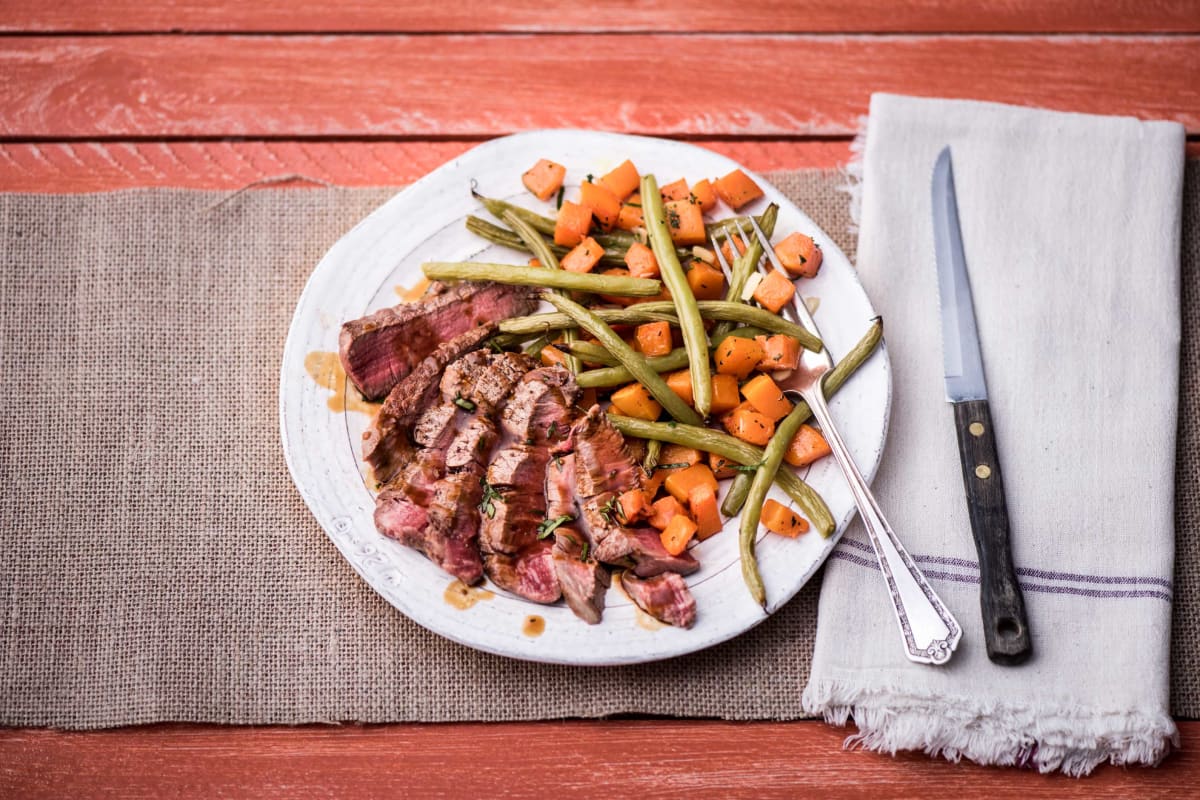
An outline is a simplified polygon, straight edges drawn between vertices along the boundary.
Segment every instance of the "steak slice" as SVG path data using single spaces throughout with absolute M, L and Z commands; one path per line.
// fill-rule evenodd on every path
M 621 529 L 618 519 L 617 495 L 611 492 L 604 492 L 596 496 L 583 499 L 579 504 L 582 513 L 579 518 L 584 532 L 593 545 L 598 545 L 607 539 L 610 534 Z
M 652 577 L 665 572 L 672 572 L 684 575 L 693 573 L 700 568 L 699 562 L 686 551 L 678 556 L 671 555 L 663 545 L 658 531 L 651 528 L 618 528 L 597 544 L 593 552 L 595 558 L 605 563 L 632 569 L 638 577 Z
M 573 427 L 570 434 L 570 440 L 574 445 L 577 488 L 580 497 L 591 497 L 606 492 L 618 494 L 640 486 L 640 471 L 635 469 L 633 461 L 625 446 L 623 437 L 608 421 L 607 417 L 599 406 L 594 406 Z
M 433 498 L 428 508 L 428 523 L 423 533 L 423 552 L 443 569 L 469 585 L 479 581 L 483 574 L 483 565 L 477 543 L 479 514 L 477 506 L 483 493 L 478 474 L 473 468 L 450 474 L 437 481 Z
M 556 602 L 561 596 L 558 578 L 556 574 L 552 552 L 553 544 L 548 540 L 538 541 L 516 554 L 500 553 L 485 553 L 484 566 L 487 576 L 500 587 L 528 600 L 543 604 Z
M 665 623 L 683 628 L 689 628 L 695 623 L 696 603 L 682 577 L 675 572 L 667 572 L 648 578 L 638 578 L 623 571 L 620 579 L 626 592 L 638 607 L 655 618 Z
M 564 455 L 551 458 L 546 467 L 545 493 L 547 506 L 546 513 L 547 518 L 554 519 L 564 515 L 578 517 L 579 513 L 576 503 L 574 453 L 568 453 Z
M 504 431 L 518 441 L 547 446 L 553 450 L 569 439 L 571 429 L 577 415 L 574 407 L 581 393 L 570 372 L 560 366 L 535 368 L 523 376 L 501 418 L 501 424 Z
M 553 565 L 563 598 L 576 616 L 590 624 L 597 624 L 601 620 L 610 579 L 608 571 L 594 559 L 581 559 L 583 535 L 573 528 L 560 528 L 555 531 L 555 544 L 553 548 Z
M 506 405 L 515 386 L 522 377 L 537 366 L 537 361 L 523 354 L 477 351 L 469 354 L 449 365 L 442 376 L 440 387 L 443 400 L 473 407 L 476 412 L 489 415 L 497 415 Z
M 440 345 L 409 374 L 393 388 L 363 436 L 362 450 L 364 459 L 371 467 L 377 481 L 383 483 L 390 482 L 403 465 L 413 457 L 414 451 L 410 432 L 419 417 L 437 402 L 440 378 L 446 366 L 479 347 L 495 332 L 495 326 L 489 324 L 464 333 Z
M 485 553 L 495 552 L 516 553 L 537 542 L 538 528 L 545 517 L 544 497 L 526 492 L 510 491 L 491 495 L 491 503 L 485 503 L 480 526 L 480 546 Z
M 476 327 L 529 313 L 536 305 L 536 289 L 508 286 L 487 282 L 457 284 L 415 302 L 398 305 L 343 324 L 339 337 L 339 355 L 346 374 L 366 399 L 374 400 L 385 396 L 440 344 Z
M 500 415 L 500 425 L 512 441 L 497 453 L 487 471 L 487 482 L 495 493 L 491 506 L 483 516 L 481 528 L 481 546 L 485 552 L 515 553 L 529 546 L 536 540 L 539 524 L 547 517 L 546 476 L 551 444 L 567 437 L 578 390 L 568 370 L 558 366 L 531 369 L 523 374 L 512 391 Z M 464 389 L 456 383 L 453 389 L 460 394 Z M 444 394 L 450 389 L 443 383 Z

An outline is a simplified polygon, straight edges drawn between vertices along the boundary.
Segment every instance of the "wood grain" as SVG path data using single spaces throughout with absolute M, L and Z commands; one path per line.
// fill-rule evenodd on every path
M 873 91 L 986 99 L 1071 110 L 1177 120 L 1200 132 L 1200 36 L 1144 37 L 685 36 L 435 36 L 206 36 L 0 37 L 0 138 L 25 139 L 236 137 L 375 137 L 448 138 L 486 136 L 539 127 L 580 127 L 677 136 L 775 137 L 852 135 Z M 769 66 L 776 89 L 764 95 L 732 90 L 746 81 L 746 65 Z
M 749 3 L 738 0 L 656 0 L 599 0 L 550 6 L 543 0 L 505 0 L 501 2 L 444 2 L 437 0 L 362 0 L 335 4 L 320 0 L 271 0 L 249 3 L 238 0 L 178 0 L 168 3 L 147 3 L 136 0 L 63 0 L 59 2 L 12 0 L 6 3 L 0 30 L 31 32 L 158 32 L 181 31 L 242 32 L 447 32 L 542 31 L 759 32 L 1200 32 L 1200 16 L 1194 0 L 1119 0 L 1097 4 L 1094 0 L 1009 0 L 982 4 L 973 0 L 759 0 Z
M 170 186 L 200 189 L 237 189 L 257 181 L 270 181 L 272 185 L 289 182 L 297 186 L 326 183 L 347 186 L 407 185 L 478 143 L 466 140 L 443 141 L 381 141 L 95 142 L 0 144 L 0 191 L 37 192 L 87 192 L 145 187 Z M 694 143 L 721 153 L 758 172 L 806 168 L 830 168 L 850 161 L 849 140 L 754 140 L 748 141 L 698 140 Z
M 556 797 L 574 793 L 644 798 L 791 797 L 1056 798 L 1194 797 L 1194 777 L 1200 773 L 1200 756 L 1187 746 L 1200 732 L 1200 723 L 1182 723 L 1185 747 L 1156 769 L 1102 767 L 1088 779 L 949 763 L 912 753 L 895 758 L 841 748 L 848 731 L 815 722 L 739 723 L 704 721 L 612 721 L 599 722 L 240 728 L 171 725 L 87 733 L 28 730 L 0 731 L 0 796 L 29 798 L 83 796 L 132 798 L 245 796 L 266 797 Z

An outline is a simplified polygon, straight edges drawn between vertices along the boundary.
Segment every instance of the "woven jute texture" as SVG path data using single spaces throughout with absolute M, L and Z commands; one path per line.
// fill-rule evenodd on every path
M 0 402 L 0 724 L 88 728 L 173 720 L 237 723 L 340 721 L 517 720 L 636 713 L 739 719 L 799 718 L 816 620 L 817 580 L 766 623 L 722 646 L 666 662 L 625 668 L 570 668 L 506 660 L 462 647 L 410 623 L 360 580 L 317 526 L 289 480 L 278 438 L 278 371 L 287 325 L 305 279 L 327 248 L 393 190 L 261 189 L 230 194 L 155 190 L 84 196 L 0 195 L 0 369 L 6 390 Z M 1183 716 L 1200 714 L 1200 492 L 1200 360 L 1194 331 L 1199 325 L 1200 171 L 1192 164 L 1185 212 L 1184 361 L 1179 451 L 1174 710 Z M 835 172 L 799 171 L 770 177 L 853 255 L 845 202 Z

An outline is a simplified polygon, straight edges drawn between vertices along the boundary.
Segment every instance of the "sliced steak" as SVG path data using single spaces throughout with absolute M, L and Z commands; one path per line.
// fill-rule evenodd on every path
M 516 353 L 496 353 L 477 351 L 467 355 L 448 366 L 441 379 L 440 388 L 443 400 L 473 407 L 479 414 L 496 415 L 505 407 L 516 384 L 523 376 L 537 366 L 537 362 L 529 356 Z
M 526 599 L 540 603 L 552 603 L 557 601 L 561 595 L 553 554 L 553 544 L 549 539 L 538 541 L 516 554 L 500 553 L 489 553 L 484 555 L 484 565 L 487 576 L 500 587 Z
M 570 372 L 560 366 L 536 368 L 523 376 L 502 416 L 501 423 L 504 431 L 518 441 L 547 446 L 553 451 L 567 441 L 577 414 L 574 407 L 581 393 Z
M 594 406 L 572 427 L 570 439 L 574 446 L 577 487 L 579 496 L 590 497 L 606 492 L 620 493 L 640 486 L 640 471 L 636 470 L 620 433 L 609 423 L 606 415 L 598 406 Z
M 518 491 L 507 491 L 491 495 L 491 503 L 485 503 L 480 526 L 480 547 L 486 552 L 516 553 L 537 542 L 538 528 L 545 518 L 544 496 Z
M 363 318 L 346 322 L 342 327 L 339 338 L 339 353 L 345 372 L 362 395 L 369 400 L 384 397 L 440 344 L 476 327 L 531 312 L 536 304 L 536 289 L 484 283 L 461 283 L 418 301 L 380 310 Z
M 580 500 L 579 505 L 581 512 L 579 519 L 581 528 L 593 546 L 599 545 L 612 533 L 621 529 L 618 517 L 617 495 L 611 492 L 604 492 L 598 495 Z
M 671 555 L 663 545 L 658 531 L 652 528 L 637 528 L 619 528 L 598 543 L 593 552 L 594 557 L 601 562 L 632 569 L 638 577 L 650 577 L 666 572 L 673 572 L 685 575 L 698 571 L 700 563 L 686 551 L 678 556 Z
M 481 546 L 485 552 L 517 553 L 536 540 L 539 524 L 548 517 L 545 482 L 551 444 L 567 436 L 578 390 L 570 373 L 561 367 L 542 367 L 527 371 L 520 378 L 500 414 L 501 428 L 512 441 L 498 451 L 487 471 L 487 483 L 495 493 L 491 506 L 483 516 L 481 528 Z M 453 383 L 456 394 L 466 390 L 461 384 Z M 444 381 L 443 395 L 450 389 Z
M 555 519 L 565 514 L 576 518 L 579 513 L 576 503 L 574 456 L 573 452 L 564 455 L 552 457 L 548 463 L 546 470 L 545 491 L 547 507 L 546 512 L 547 519 Z
M 371 467 L 378 483 L 390 482 L 402 466 L 413 457 L 413 427 L 421 416 L 437 403 L 441 376 L 446 366 L 470 352 L 478 349 L 495 331 L 495 325 L 485 325 L 462 334 L 440 345 L 428 356 L 403 380 L 393 388 L 363 436 L 362 457 Z
M 498 490 L 507 490 L 514 489 L 545 497 L 545 478 L 547 466 L 550 457 L 545 448 L 526 444 L 523 442 L 500 449 L 487 470 L 487 481 Z
M 655 618 L 665 623 L 683 628 L 689 628 L 695 623 L 696 603 L 682 577 L 675 572 L 666 572 L 650 578 L 638 578 L 625 571 L 621 576 L 622 585 L 626 592 L 638 607 Z
M 479 513 L 477 507 L 482 494 L 479 477 L 473 469 L 450 474 L 437 481 L 433 498 L 428 508 L 428 524 L 423 532 L 423 552 L 443 569 L 469 585 L 479 581 L 483 573 L 483 565 L 477 543 Z
M 438 560 L 426 550 L 426 530 L 429 524 L 427 509 L 434 496 L 436 484 L 444 473 L 444 458 L 441 450 L 432 449 L 422 451 L 404 467 L 399 476 L 377 496 L 374 519 L 378 531 L 422 552 L 432 559 Z
M 458 471 L 470 468 L 478 478 L 482 478 L 490 454 L 498 439 L 498 432 L 494 423 L 487 417 L 480 414 L 468 415 L 445 451 L 445 463 L 448 471 Z
M 594 560 L 582 560 L 576 555 L 569 554 L 556 544 L 553 550 L 553 564 L 557 580 L 563 598 L 574 613 L 589 624 L 596 624 L 600 622 L 605 604 L 605 596 L 610 583 L 610 575 L 604 567 Z

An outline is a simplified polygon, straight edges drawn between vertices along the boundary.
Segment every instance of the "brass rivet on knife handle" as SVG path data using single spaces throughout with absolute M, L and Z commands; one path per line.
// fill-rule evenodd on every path
M 970 400 L 953 404 L 968 509 L 980 563 L 981 595 L 986 649 L 989 657 L 995 663 L 1013 665 L 1023 663 L 1031 653 L 1031 642 L 1023 599 L 1011 557 L 1009 525 L 1002 477 L 987 400 Z M 983 434 L 974 435 L 976 425 L 983 428 Z

